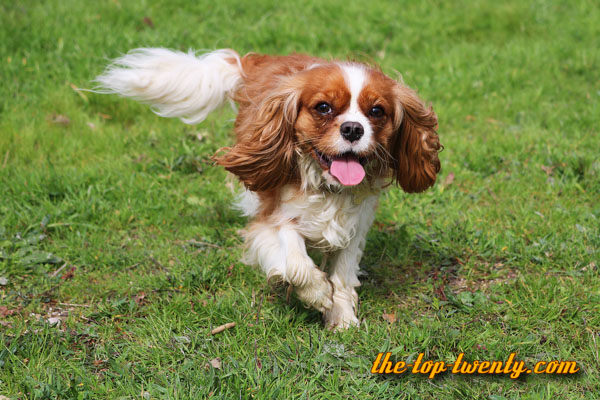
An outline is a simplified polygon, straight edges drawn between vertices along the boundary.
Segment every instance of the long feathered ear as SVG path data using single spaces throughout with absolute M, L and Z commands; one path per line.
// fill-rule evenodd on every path
M 298 178 L 296 167 L 294 137 L 294 124 L 298 113 L 299 91 L 290 84 L 282 84 L 270 93 L 256 106 L 249 106 L 241 110 L 236 123 L 236 130 L 238 141 L 233 148 L 225 148 L 227 153 L 219 157 L 215 157 L 216 162 L 235 175 L 252 191 L 266 191 L 275 189 Z
M 391 146 L 391 154 L 395 158 L 393 168 L 395 170 L 397 183 L 408 193 L 421 192 L 432 186 L 435 182 L 437 174 L 441 168 L 438 156 L 441 146 L 436 130 L 438 125 L 436 114 L 430 106 L 426 106 L 413 90 L 407 87 L 398 85 L 396 89 L 396 113 L 395 117 L 398 128 Z

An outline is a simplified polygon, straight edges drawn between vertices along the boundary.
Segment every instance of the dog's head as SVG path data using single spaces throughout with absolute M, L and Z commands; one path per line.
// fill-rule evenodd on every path
M 241 179 L 253 191 L 271 190 L 299 178 L 299 159 L 310 159 L 319 171 L 324 182 L 340 187 L 357 185 L 368 179 L 391 177 L 407 192 L 420 192 L 432 186 L 440 169 L 438 154 L 441 147 L 436 133 L 437 117 L 431 108 L 426 106 L 412 90 L 388 77 L 379 71 L 357 63 L 316 63 L 298 72 L 282 76 L 275 85 L 271 85 L 267 91 L 238 124 L 237 128 L 247 132 L 229 152 L 216 160 Z

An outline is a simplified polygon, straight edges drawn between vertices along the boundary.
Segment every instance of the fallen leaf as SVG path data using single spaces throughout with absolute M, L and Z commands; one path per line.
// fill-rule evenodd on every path
M 443 182 L 442 184 L 445 188 L 446 187 L 452 184 L 455 178 L 455 174 L 452 172 L 450 172 L 446 177 Z
M 443 276 L 439 277 L 437 272 L 435 272 L 433 278 L 436 282 L 434 285 L 434 292 L 440 300 L 445 301 L 447 301 L 447 297 L 445 292 L 446 288 L 446 278 Z
M 6 286 L 8 283 L 8 279 L 5 277 L 0 277 L 0 285 L 2 286 Z
M 70 119 L 66 116 L 61 114 L 51 114 L 49 117 L 50 122 L 51 122 L 58 125 L 67 126 L 71 123 Z
M 151 18 L 146 16 L 146 17 L 143 18 L 143 23 L 151 28 L 154 28 L 154 24 Z
M 73 266 L 64 274 L 62 275 L 60 279 L 65 280 L 69 280 L 73 278 L 74 277 L 74 273 L 76 269 L 77 268 Z
M 220 358 L 219 359 L 218 357 L 211 360 L 210 361 L 210 366 L 211 366 L 216 369 L 221 369 L 222 364 Z
M 99 116 L 104 119 L 112 119 L 112 116 L 111 116 L 107 114 L 102 113 L 98 113 Z
M 588 264 L 586 268 L 592 269 L 592 270 L 596 269 L 597 266 L 595 262 L 590 262 L 592 263 Z
M 96 125 L 94 123 L 90 122 L 88 122 L 87 125 L 91 130 L 95 130 L 96 129 Z
M 136 158 L 132 160 L 135 163 L 140 163 L 146 160 L 147 158 L 146 154 L 142 153 L 140 153 Z
M 231 264 L 227 269 L 227 275 L 228 277 L 232 276 L 232 272 L 234 268 L 234 264 Z M 2 284 L 1 281 L 0 284 Z
M 8 307 L 6 306 L 0 306 L 0 317 L 3 317 L 10 316 L 18 312 L 20 310 L 16 309 L 8 309 Z
M 137 305 L 143 305 L 145 302 L 146 295 L 145 292 L 142 291 L 135 296 L 134 300 Z
M 471 115 L 468 115 L 464 118 L 468 121 L 474 121 L 476 118 L 475 117 Z
M 541 168 L 547 175 L 547 176 L 551 176 L 555 167 L 553 166 L 548 166 L 542 165 Z
M 47 323 L 52 326 L 60 326 L 60 325 L 62 322 L 62 320 L 58 317 L 51 317 L 47 319 Z
M 382 316 L 384 320 L 388 321 L 391 325 L 392 324 L 396 321 L 396 316 L 397 315 L 393 314 L 384 313 Z

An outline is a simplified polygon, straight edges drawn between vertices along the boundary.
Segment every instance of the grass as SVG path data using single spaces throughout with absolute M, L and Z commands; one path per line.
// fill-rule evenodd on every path
M 225 398 L 357 398 L 591 399 L 600 397 L 600 164 L 598 160 L 600 113 L 600 10 L 596 1 L 535 1 L 307 2 L 278 2 L 101 0 L 96 2 L 27 0 L 1 3 L 0 17 L 0 393 L 12 399 Z M 230 47 L 242 52 L 274 53 L 307 52 L 318 56 L 374 60 L 390 75 L 401 71 L 404 81 L 433 103 L 439 117 L 443 171 L 436 187 L 421 195 L 407 195 L 394 187 L 384 195 L 367 245 L 360 297 L 361 328 L 338 333 L 323 330 L 319 314 L 286 297 L 283 289 L 269 287 L 259 272 L 240 263 L 242 217 L 230 207 L 233 196 L 225 171 L 212 165 L 208 156 L 230 141 L 233 113 L 226 111 L 195 127 L 159 118 L 143 106 L 119 98 L 75 91 L 73 87 L 88 87 L 109 59 L 140 45 L 204 49 Z M 505 360 L 512 351 L 530 365 L 539 360 L 577 360 L 583 371 L 571 377 L 531 375 L 514 381 L 506 377 L 443 375 L 432 380 L 416 375 L 379 377 L 369 373 L 377 352 L 391 351 L 395 360 L 413 359 L 422 351 L 428 359 L 452 362 L 461 351 L 468 360 Z M 231 321 L 237 326 L 212 336 L 211 328 Z

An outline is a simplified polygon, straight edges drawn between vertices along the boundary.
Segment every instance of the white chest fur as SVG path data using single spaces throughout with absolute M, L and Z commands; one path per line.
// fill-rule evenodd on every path
M 342 193 L 310 192 L 303 193 L 299 196 L 297 191 L 292 189 L 284 191 L 282 202 L 279 213 L 282 218 L 295 221 L 298 232 L 308 240 L 312 246 L 328 251 L 346 248 L 350 240 L 354 237 L 365 214 L 373 214 L 376 205 L 378 194 L 372 193 L 367 194 L 346 192 Z
M 273 213 L 268 219 L 268 226 L 277 227 L 293 224 L 295 230 L 306 240 L 307 244 L 325 251 L 333 251 L 346 248 L 353 237 L 359 232 L 364 236 L 372 222 L 377 204 L 377 200 L 383 185 L 379 180 L 371 183 L 366 181 L 359 185 L 351 188 L 341 188 L 339 184 L 327 186 L 331 178 L 328 173 L 324 173 L 318 165 L 310 157 L 302 156 L 299 163 L 302 184 L 300 186 L 288 185 L 282 188 L 280 201 Z M 256 194 L 247 190 L 240 196 L 236 206 L 247 216 L 254 217 L 260 208 L 260 200 Z

